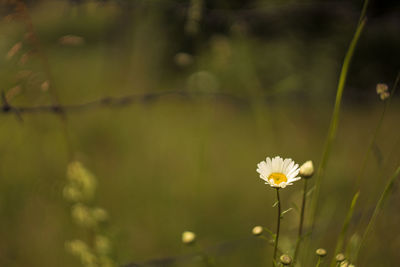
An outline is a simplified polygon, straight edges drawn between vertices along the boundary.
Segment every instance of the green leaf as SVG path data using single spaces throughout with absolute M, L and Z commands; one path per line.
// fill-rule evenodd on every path
M 281 213 L 280 217 L 283 218 L 283 215 L 292 210 L 294 208 L 290 208 L 286 210 Z

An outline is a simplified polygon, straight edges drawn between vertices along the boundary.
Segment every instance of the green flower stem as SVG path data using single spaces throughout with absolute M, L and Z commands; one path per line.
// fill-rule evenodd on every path
M 273 265 L 271 266 L 275 266 L 276 262 L 276 258 L 278 247 L 279 235 L 280 229 L 281 211 L 281 205 L 279 192 L 279 188 L 276 188 L 277 198 L 278 211 L 277 216 L 277 227 L 275 239 L 274 245 L 273 260 Z
M 304 179 L 304 184 L 303 193 L 302 204 L 301 209 L 299 226 L 298 233 L 294 255 L 293 260 L 293 266 L 295 265 L 298 254 L 299 249 L 302 238 L 302 234 L 304 218 L 305 208 L 306 204 L 307 190 L 307 185 L 308 179 Z
M 322 261 L 320 256 L 319 258 L 318 256 L 318 260 L 316 266 L 317 267 L 319 267 Z
M 269 245 L 273 246 L 275 245 L 271 242 L 269 241 L 272 241 L 264 236 L 259 236 L 259 238 L 264 240 L 268 242 Z M 282 249 L 278 247 L 277 249 L 278 253 L 283 254 L 283 250 Z

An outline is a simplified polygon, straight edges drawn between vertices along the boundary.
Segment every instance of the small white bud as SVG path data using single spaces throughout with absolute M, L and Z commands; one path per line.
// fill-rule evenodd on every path
M 290 265 L 292 263 L 292 259 L 289 255 L 283 254 L 282 256 L 281 254 L 280 260 L 283 265 Z
M 182 242 L 185 244 L 191 244 L 195 242 L 196 240 L 196 234 L 192 232 L 188 231 L 186 231 L 182 233 Z
M 316 251 L 316 253 L 319 257 L 323 257 L 327 255 L 327 251 L 326 250 L 322 248 L 318 248 Z
M 299 173 L 302 178 L 311 178 L 314 173 L 314 168 L 313 163 L 310 159 L 309 161 L 306 161 L 300 168 L 300 169 Z
M 262 234 L 263 232 L 263 227 L 261 226 L 256 226 L 252 229 L 252 233 L 254 236 L 258 236 Z
M 343 253 L 338 253 L 340 254 L 337 254 L 335 258 L 337 262 L 343 262 L 345 259 L 345 257 Z

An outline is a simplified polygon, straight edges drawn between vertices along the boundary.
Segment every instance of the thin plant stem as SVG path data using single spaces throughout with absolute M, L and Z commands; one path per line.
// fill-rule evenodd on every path
M 306 202 L 307 192 L 307 185 L 308 179 L 304 179 L 304 184 L 303 193 L 302 204 L 301 208 L 299 225 L 298 234 L 293 260 L 293 265 L 295 265 L 297 258 L 300 245 L 302 238 L 302 234 L 304 218 Z
M 259 238 L 264 240 L 268 242 L 268 244 L 271 244 L 269 245 L 273 246 L 275 245 L 271 242 L 269 241 L 272 241 L 264 236 L 260 236 Z M 283 250 L 278 247 L 277 249 L 278 253 L 283 254 Z
M 278 211 L 277 216 L 277 227 L 275 239 L 274 245 L 273 260 L 273 265 L 271 266 L 275 266 L 276 262 L 276 258 L 278 247 L 279 235 L 280 229 L 281 211 L 281 205 L 279 192 L 279 188 L 276 188 L 277 200 Z
M 349 225 L 354 212 L 356 202 L 357 202 L 359 195 L 360 192 L 358 191 L 354 196 L 351 203 L 350 207 L 347 213 L 346 218 L 343 225 L 336 244 L 335 251 L 333 255 L 336 255 L 342 250 L 344 241 L 348 228 Z M 335 257 L 333 257 L 330 266 L 333 267 L 335 266 Z
M 363 159 L 362 166 L 358 175 L 356 179 L 356 188 L 359 188 L 360 186 L 360 182 L 366 168 L 367 163 L 368 161 L 368 157 L 370 153 L 372 150 L 373 146 L 375 143 L 377 136 L 382 124 L 387 108 L 387 104 L 389 103 L 385 102 L 384 105 L 382 112 L 377 125 L 374 132 L 372 137 L 370 141 Z
M 317 267 L 319 267 L 322 261 L 320 256 L 319 258 L 318 256 L 318 260 L 316 266 Z
M 356 179 L 356 186 L 357 190 L 360 190 L 360 185 L 361 179 L 365 171 L 365 170 L 367 163 L 368 155 L 371 153 L 373 146 L 376 142 L 377 137 L 384 119 L 385 114 L 388 109 L 389 109 L 390 103 L 397 89 L 399 81 L 400 81 L 400 72 L 398 72 L 394 82 L 393 87 L 390 93 L 390 97 L 386 100 L 384 102 L 384 106 L 380 117 L 377 125 L 374 132 L 367 149 L 366 153 L 365 153 L 361 169 Z M 391 158 L 392 153 L 395 149 L 398 142 L 396 142 L 392 150 L 385 159 L 384 162 L 380 168 L 381 169 L 385 169 L 386 163 L 387 163 L 387 159 Z
M 352 58 L 354 54 L 355 49 L 360 37 L 366 23 L 365 12 L 363 12 L 360 18 L 360 22 L 357 27 L 356 31 L 345 56 L 340 74 L 336 97 L 334 108 L 327 138 L 325 143 L 323 152 L 321 162 L 318 169 L 317 174 L 315 185 L 315 190 L 312 202 L 311 213 L 311 230 L 315 229 L 314 228 L 316 215 L 318 207 L 318 201 L 320 190 L 322 177 L 323 175 L 329 158 L 333 143 L 335 139 L 339 120 L 339 116 L 341 104 L 342 97 L 346 81 L 348 72 Z M 367 8 L 368 1 L 365 0 L 363 10 Z
M 369 144 L 366 152 L 364 156 L 362 166 L 360 172 L 357 177 L 356 180 L 356 188 L 359 188 L 361 179 L 364 173 L 367 164 L 368 158 L 374 144 L 375 144 L 377 136 L 379 132 L 384 119 L 385 114 L 390 102 L 393 97 L 393 95 L 396 91 L 400 78 L 400 72 L 399 72 L 396 77 L 393 87 L 391 94 L 390 92 L 390 97 L 384 102 L 384 106 L 380 117 L 377 125 L 374 132 Z
M 360 25 L 361 24 L 363 19 L 366 17 L 366 13 L 368 5 L 369 0 L 365 0 L 363 6 L 360 17 L 358 24 Z
M 396 179 L 400 174 L 400 166 L 399 166 L 390 178 L 387 184 L 386 185 L 384 190 L 378 201 L 373 213 L 363 234 L 359 245 L 356 251 L 353 261 L 356 262 L 359 252 L 362 248 L 366 240 L 366 238 L 371 231 L 375 223 L 379 213 L 382 209 L 384 205 L 386 200 L 390 193 Z

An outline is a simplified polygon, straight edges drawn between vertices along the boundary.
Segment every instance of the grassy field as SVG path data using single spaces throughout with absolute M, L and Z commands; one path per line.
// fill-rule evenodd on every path
M 258 177 L 255 165 L 267 156 L 291 157 L 299 164 L 311 159 L 318 168 L 329 126 L 341 63 L 354 28 L 344 29 L 346 36 L 338 35 L 343 25 L 339 24 L 328 39 L 309 43 L 289 34 L 268 41 L 233 30 L 228 34 L 213 34 L 199 47 L 190 66 L 177 66 L 174 58 L 180 47 L 168 36 L 181 36 L 164 27 L 160 9 L 135 10 L 130 26 L 115 34 L 111 29 L 121 15 L 118 6 L 111 3 L 103 5 L 89 4 L 82 10 L 62 2 L 48 2 L 28 9 L 43 51 L 31 53 L 27 62 L 21 65 L 20 58 L 33 48 L 25 38 L 24 23 L 17 20 L 0 24 L 0 61 L 0 85 L 12 106 L 37 106 L 51 104 L 53 90 L 62 104 L 79 104 L 110 96 L 115 97 L 177 91 L 184 92 L 189 95 L 164 95 L 123 106 L 103 106 L 67 112 L 64 121 L 55 113 L 0 114 L 0 266 L 79 266 L 79 261 L 65 251 L 65 241 L 77 238 L 90 241 L 90 233 L 76 226 L 70 215 L 70 205 L 63 197 L 70 151 L 96 177 L 98 185 L 94 202 L 109 212 L 109 220 L 102 228 L 112 244 L 111 256 L 118 265 L 177 256 L 179 261 L 173 266 L 205 266 L 198 258 L 188 256 L 197 251 L 195 247 L 186 247 L 181 242 L 181 233 L 186 230 L 194 231 L 207 254 L 215 258 L 216 266 L 265 266 L 271 263 L 272 247 L 265 241 L 251 235 L 252 227 L 259 224 L 274 230 L 276 225 L 275 192 Z M 370 84 L 361 90 L 351 74 L 358 75 L 358 69 L 351 69 L 342 105 L 338 132 L 322 183 L 316 228 L 307 251 L 301 250 L 301 258 L 309 260 L 301 266 L 313 266 L 318 258 L 311 256 L 318 247 L 326 248 L 331 257 L 351 200 L 356 191 L 355 179 L 360 172 L 363 159 L 384 107 L 375 91 L 376 82 L 385 82 L 392 87 L 395 77 L 385 81 L 373 72 L 369 78 Z M 400 163 L 399 100 L 393 97 L 387 107 L 383 122 L 370 155 L 361 181 L 360 194 L 345 242 L 346 246 L 353 234 L 362 234 L 389 178 Z M 399 226 L 400 193 L 396 182 L 393 191 L 360 253 L 358 266 L 400 266 L 397 249 L 400 245 Z M 282 220 L 280 247 L 290 254 L 296 241 L 299 214 L 294 208 Z M 283 209 L 300 205 L 302 194 L 302 181 L 281 191 Z M 59 44 L 59 38 L 69 34 L 83 37 L 84 42 L 77 46 Z M 44 88 L 42 83 L 49 80 L 42 59 L 43 55 L 47 58 L 51 75 L 50 88 Z M 16 42 L 22 42 L 22 48 L 8 60 L 6 54 Z M 305 230 L 310 228 L 309 220 L 306 216 Z

